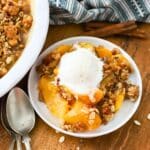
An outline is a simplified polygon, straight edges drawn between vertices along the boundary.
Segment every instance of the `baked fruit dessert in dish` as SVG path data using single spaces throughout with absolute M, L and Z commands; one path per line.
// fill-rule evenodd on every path
M 42 101 L 46 104 L 50 112 L 57 118 L 62 121 L 61 127 L 67 131 L 76 132 L 80 132 L 92 130 L 98 128 L 100 125 L 105 124 L 111 120 L 114 116 L 116 112 L 120 109 L 122 104 L 124 100 L 129 100 L 134 102 L 137 98 L 139 94 L 139 90 L 138 85 L 135 85 L 130 82 L 129 78 L 133 71 L 130 64 L 126 58 L 122 55 L 118 49 L 110 50 L 100 45 L 96 46 L 90 43 L 85 42 L 81 42 L 70 45 L 61 45 L 48 54 L 43 60 L 41 64 L 37 67 L 37 71 L 39 75 L 38 87 L 39 91 L 39 96 Z
M 15 63 L 20 56 L 26 44 L 26 43 L 28 36 L 29 31 L 32 25 L 32 21 L 33 21 L 30 8 L 30 1 L 28 0 L 1 0 L 0 3 L 0 78 L 4 76 Z

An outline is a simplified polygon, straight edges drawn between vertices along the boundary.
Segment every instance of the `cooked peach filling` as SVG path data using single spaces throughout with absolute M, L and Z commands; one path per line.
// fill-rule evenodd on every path
M 62 97 L 58 91 L 58 87 L 52 83 L 48 76 L 44 76 L 40 78 L 39 83 L 39 88 L 42 99 L 43 99 L 51 113 L 62 120 L 67 124 L 73 124 L 80 123 L 82 127 L 83 126 L 84 126 L 84 130 L 91 130 L 97 128 L 101 123 L 101 119 L 99 115 L 95 112 L 93 110 L 93 114 L 94 114 L 91 118 L 90 113 L 91 115 L 90 110 L 91 106 L 90 106 L 92 103 L 87 96 L 79 96 L 76 100 L 71 103 L 73 104 L 68 103 L 68 101 L 63 98 Z M 95 95 L 95 97 L 96 101 L 94 103 L 98 102 L 100 99 L 98 98 L 102 98 L 101 92 L 97 91 Z
M 128 61 L 119 51 L 115 49 L 111 51 L 104 47 L 100 46 L 94 46 L 89 43 L 83 42 L 79 44 L 80 46 L 91 50 L 94 54 L 104 62 L 103 69 L 103 76 L 102 80 L 99 84 L 91 94 L 92 95 L 86 94 L 76 93 L 68 87 L 59 83 L 61 79 L 57 78 L 59 73 L 59 69 L 60 65 L 59 64 L 62 57 L 65 53 L 69 53 L 75 51 L 74 46 L 70 45 L 64 45 L 59 47 L 48 55 L 43 61 L 42 64 L 37 67 L 37 72 L 39 73 L 40 77 L 38 85 L 40 98 L 45 103 L 52 114 L 64 122 L 63 127 L 66 130 L 74 132 L 89 131 L 98 128 L 102 124 L 109 122 L 113 118 L 115 113 L 120 109 L 125 99 L 128 99 L 133 101 L 137 99 L 138 95 L 138 86 L 128 83 L 129 76 L 133 71 Z

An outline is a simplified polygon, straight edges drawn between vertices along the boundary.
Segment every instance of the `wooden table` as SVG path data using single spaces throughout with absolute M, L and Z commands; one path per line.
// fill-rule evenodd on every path
M 90 139 L 81 139 L 68 136 L 65 135 L 65 140 L 61 145 L 58 141 L 62 134 L 60 133 L 56 133 L 53 129 L 48 126 L 37 116 L 35 127 L 31 134 L 32 142 L 32 149 L 35 150 L 75 150 L 80 148 L 80 150 L 139 150 L 150 150 L 150 120 L 147 119 L 147 114 L 150 113 L 150 54 L 150 38 L 145 40 L 138 39 L 118 36 L 113 36 L 106 39 L 115 43 L 119 45 L 130 54 L 137 64 L 140 70 L 142 76 L 143 82 L 143 97 L 140 106 L 134 116 L 122 127 L 118 130 L 110 134 L 96 138 Z M 83 29 L 82 25 L 67 25 L 61 26 L 50 27 L 46 43 L 44 49 L 53 43 L 62 39 L 80 34 Z M 9 146 L 10 142 L 10 137 L 4 129 L 0 125 L 0 150 L 7 150 Z M 27 75 L 20 84 L 19 82 L 19 86 L 26 90 Z M 142 24 L 140 27 L 142 28 L 150 34 L 150 25 L 146 24 Z M 141 126 L 138 126 L 133 123 L 134 120 L 138 120 L 141 122 Z

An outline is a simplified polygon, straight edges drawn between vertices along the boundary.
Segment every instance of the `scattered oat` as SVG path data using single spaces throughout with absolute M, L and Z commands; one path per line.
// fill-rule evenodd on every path
M 61 133 L 57 130 L 55 130 L 55 133 Z
M 94 124 L 94 120 L 88 120 L 88 122 L 91 126 L 92 125 Z
M 89 118 L 90 120 L 94 120 L 96 116 L 96 113 L 94 111 L 90 113 Z
M 78 146 L 77 145 L 76 150 L 80 150 L 80 147 Z
M 65 136 L 61 136 L 59 139 L 59 143 L 63 143 L 65 140 Z
M 150 113 L 148 113 L 147 118 L 149 121 L 150 119 Z
M 93 112 L 93 111 L 97 113 L 98 114 L 99 114 L 99 110 L 96 108 L 91 108 L 90 107 L 89 112 Z
M 81 112 L 82 112 L 86 114 L 90 113 L 89 112 L 89 109 L 87 107 L 83 107 L 81 110 Z
M 134 120 L 134 124 L 138 126 L 141 126 L 141 124 L 138 120 Z

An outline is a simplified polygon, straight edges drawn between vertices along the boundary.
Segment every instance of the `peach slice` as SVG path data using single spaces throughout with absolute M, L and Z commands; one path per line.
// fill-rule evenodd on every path
M 67 101 L 62 98 L 59 94 L 57 90 L 57 88 L 51 81 L 48 77 L 44 76 L 39 80 L 39 90 L 42 97 L 47 106 L 51 113 L 57 117 L 61 119 L 63 119 L 64 115 L 68 112 L 70 106 L 69 106 Z
M 102 46 L 98 46 L 97 48 L 96 46 L 96 52 L 98 56 L 98 57 L 103 58 L 105 57 L 110 58 L 112 56 L 112 52 L 106 48 Z
M 54 52 L 58 53 L 62 55 L 67 52 L 68 52 L 72 50 L 72 45 L 60 45 L 59 48 L 58 46 Z
M 125 97 L 125 88 L 121 88 L 123 89 L 118 90 L 116 93 L 115 108 L 115 111 L 118 111 L 122 105 L 123 101 Z
M 94 45 L 90 43 L 86 42 L 80 42 L 79 45 L 84 48 L 87 48 L 93 50 L 95 49 Z
M 102 97 L 103 99 L 104 93 L 102 90 L 99 89 L 98 88 L 94 94 L 92 99 L 87 95 L 79 95 L 78 98 L 79 100 L 88 105 L 90 105 L 97 104 L 100 100 L 101 102 Z
M 69 124 L 73 125 L 77 123 L 78 123 L 82 124 L 85 128 L 85 130 L 91 130 L 96 128 L 100 126 L 101 122 L 101 120 L 100 116 L 96 113 L 95 112 L 94 116 L 92 120 L 90 118 L 89 107 L 88 107 L 83 103 L 82 102 L 77 100 L 70 111 L 66 114 L 64 119 L 67 124 Z
M 118 55 L 114 55 L 113 58 L 117 58 L 118 65 L 121 65 L 119 64 L 123 63 L 127 66 L 130 67 L 130 64 L 128 60 L 121 54 L 116 54 Z

